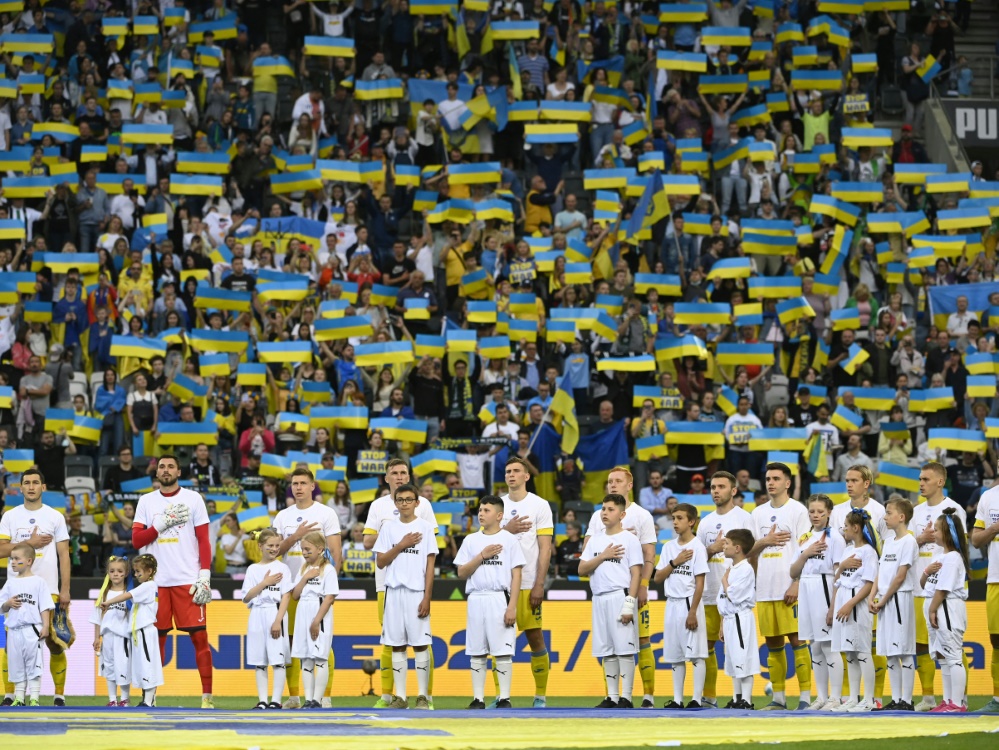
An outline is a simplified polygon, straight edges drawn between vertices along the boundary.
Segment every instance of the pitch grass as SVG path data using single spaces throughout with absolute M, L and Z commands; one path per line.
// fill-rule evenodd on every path
M 584 708 L 593 707 L 600 701 L 600 697 L 554 697 L 548 699 L 548 706 L 555 708 Z M 377 699 L 374 695 L 356 697 L 334 697 L 334 709 L 341 710 L 355 709 L 370 710 Z M 217 709 L 232 710 L 241 710 L 252 709 L 257 702 L 255 697 L 216 697 L 214 701 Z M 201 702 L 200 697 L 173 697 L 166 695 L 157 695 L 157 703 L 160 708 L 200 708 Z M 470 697 L 434 697 L 435 709 L 447 710 L 464 709 L 470 701 Z M 69 707 L 89 706 L 87 707 L 105 706 L 107 702 L 106 696 L 83 697 L 69 696 L 66 701 Z M 969 710 L 974 711 L 987 703 L 991 696 L 969 696 Z M 513 698 L 514 707 L 525 708 L 530 706 L 530 698 Z M 769 698 L 759 697 L 754 701 L 757 708 L 761 708 L 769 702 Z M 669 698 L 661 696 L 657 700 L 657 709 Z M 50 700 L 47 696 L 41 699 L 42 706 L 50 706 Z M 796 697 L 789 696 L 792 709 L 796 704 Z M 945 748 L 935 745 L 933 750 L 945 750 Z M 728 701 L 729 695 L 721 699 L 722 704 Z M 884 750 L 880 747 L 876 749 L 872 743 L 871 750 Z M 851 748 L 851 750 L 868 750 L 865 748 Z M 802 747 L 810 743 L 801 743 Z

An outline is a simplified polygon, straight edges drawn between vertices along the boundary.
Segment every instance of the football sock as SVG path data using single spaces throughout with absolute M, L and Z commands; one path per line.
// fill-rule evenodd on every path
M 997 700 L 999 700 L 999 648 L 993 648 L 991 659 L 991 673 L 993 688 L 993 697 Z
M 797 646 L 793 647 L 793 653 L 796 677 L 798 682 L 800 699 L 806 702 L 810 702 L 812 681 L 811 662 L 811 655 L 807 643 L 801 643 Z
M 654 653 L 650 643 L 640 643 L 639 649 L 638 665 L 643 685 L 643 690 L 646 696 L 654 696 L 655 692 L 655 684 L 656 670 Z
M 908 703 L 913 703 L 913 696 L 915 676 L 915 665 L 913 656 L 905 655 L 900 660 L 902 679 L 902 700 Z
M 255 676 L 258 698 L 258 702 L 266 703 L 268 694 L 268 681 L 267 666 L 256 666 L 255 671 Z
M 407 700 L 408 656 L 406 651 L 397 652 L 392 650 L 391 654 L 392 668 L 392 675 L 395 686 L 394 692 L 400 699 Z
M 472 673 L 473 699 L 484 702 L 484 694 L 486 678 L 487 662 L 487 658 L 483 656 L 470 658 L 471 669 Z
M 531 661 L 532 671 L 536 687 L 535 692 L 535 697 L 541 698 L 546 697 L 547 685 L 550 669 L 550 661 L 547 649 L 531 653 Z
M 316 660 L 314 670 L 314 688 L 311 699 L 316 702 L 321 702 L 325 692 L 329 673 L 329 661 L 325 660 Z
M 190 633 L 190 636 L 195 649 L 195 655 L 197 666 L 201 681 L 203 694 L 212 694 L 212 657 L 206 630 L 198 630 Z
M 717 694 L 717 683 L 718 667 L 716 651 L 714 646 L 709 645 L 708 655 L 706 662 L 704 689 L 704 697 L 708 698 L 715 699 Z
M 287 675 L 288 692 L 290 697 L 297 697 L 301 696 L 300 687 L 301 659 L 293 657 L 291 661 L 290 670 Z
M 606 696 L 615 702 L 620 698 L 619 685 L 620 672 L 618 668 L 618 657 L 614 656 L 603 657 L 602 666 L 606 684 Z
M 673 700 L 679 704 L 683 705 L 684 689 L 684 685 L 686 673 L 686 662 L 680 662 L 672 665 L 672 677 L 674 697 Z
M 494 673 L 498 675 L 499 685 L 499 690 L 497 697 L 503 699 L 509 699 L 511 695 L 512 680 L 513 674 L 513 664 L 511 655 L 502 657 L 494 657 Z
M 304 697 L 306 701 L 311 700 L 315 684 L 315 661 L 312 659 L 301 659 L 302 669 L 302 685 L 304 689 Z
M 787 668 L 787 664 L 786 651 L 782 645 L 780 648 L 769 652 L 768 663 L 768 668 L 774 693 L 785 691 Z
M 330 650 L 328 661 L 328 676 L 325 687 L 324 696 L 327 697 L 331 697 L 331 693 L 333 682 L 335 667 L 335 655 L 332 649 Z
M 621 696 L 629 701 L 632 700 L 633 694 L 636 665 L 635 660 L 633 655 L 618 656 L 619 669 L 621 676 Z
M 280 704 L 283 696 L 286 679 L 288 675 L 285 666 L 281 665 L 277 665 L 273 667 L 273 681 L 272 702 Z
M 427 697 L 428 693 L 430 674 L 430 654 L 429 647 L 420 651 L 416 651 L 414 657 L 414 661 L 417 673 L 418 696 L 422 696 Z
M 693 666 L 693 701 L 699 704 L 703 702 L 703 695 L 706 667 L 706 660 L 702 659 L 697 659 L 692 662 Z
M 393 670 L 393 652 L 391 646 L 383 646 L 380 658 L 380 673 L 382 693 L 383 699 L 391 699 L 393 692 L 394 675 Z
M 935 694 L 934 687 L 935 665 L 932 656 L 928 653 L 917 653 L 916 659 L 917 665 L 917 671 L 920 681 L 922 697 L 934 699 Z
M 50 654 L 50 673 L 52 677 L 54 685 L 54 694 L 57 696 L 63 696 L 65 688 L 67 669 L 67 656 L 64 650 L 58 654 L 54 653 Z

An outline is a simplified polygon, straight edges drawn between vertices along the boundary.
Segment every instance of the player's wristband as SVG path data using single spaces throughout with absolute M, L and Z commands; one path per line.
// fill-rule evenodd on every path
M 649 579 L 641 579 L 640 584 L 641 586 L 648 587 L 650 583 Z
M 676 569 L 677 567 L 673 560 L 669 560 L 669 563 L 670 567 Z

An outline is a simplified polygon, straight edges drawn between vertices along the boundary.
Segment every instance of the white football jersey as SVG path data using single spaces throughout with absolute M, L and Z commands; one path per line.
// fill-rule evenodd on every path
M 781 601 L 791 584 L 790 567 L 798 556 L 798 540 L 811 529 L 807 510 L 804 505 L 791 498 L 779 508 L 775 508 L 770 501 L 752 510 L 754 537 L 758 540 L 764 539 L 773 529 L 790 533 L 790 539 L 782 545 L 768 546 L 760 552 L 757 565 L 757 601 Z
M 42 549 L 36 550 L 35 560 L 32 566 L 32 574 L 42 579 L 48 587 L 51 594 L 58 595 L 59 589 L 58 554 L 57 544 L 69 540 L 68 529 L 63 514 L 53 508 L 44 505 L 34 510 L 28 510 L 23 505 L 8 509 L 0 519 L 0 541 L 10 541 L 16 543 L 26 542 L 34 533 L 51 535 L 53 540 Z M 17 577 L 8 567 L 7 577 Z
M 203 496 L 196 491 L 180 487 L 175 494 L 167 496 L 156 490 L 140 497 L 135 513 L 134 522 L 148 528 L 152 528 L 156 519 L 162 516 L 169 506 L 180 503 L 186 504 L 190 510 L 190 517 L 186 523 L 166 529 L 150 544 L 141 549 L 140 553 L 153 555 L 158 562 L 156 585 L 167 587 L 193 585 L 196 581 L 201 568 L 198 540 L 195 533 L 195 527 L 210 524 Z
M 508 493 L 501 498 L 504 502 L 504 524 L 516 517 L 526 517 L 531 523 L 531 529 L 516 535 L 521 545 L 525 560 L 521 586 L 522 590 L 530 590 L 534 585 L 539 575 L 544 577 L 548 571 L 538 571 L 539 535 L 553 536 L 554 526 L 551 510 L 548 502 L 533 493 L 528 493 L 522 501 L 512 501 Z
M 705 547 L 715 543 L 720 533 L 723 539 L 730 530 L 745 529 L 755 533 L 751 514 L 738 506 L 734 506 L 725 515 L 714 511 L 701 519 L 697 531 L 697 537 Z M 718 551 L 714 556 L 709 555 L 709 569 L 705 579 L 703 600 L 706 605 L 716 605 L 718 595 L 721 589 L 721 580 L 726 570 L 731 567 L 731 560 L 725 557 L 723 551 Z
M 275 517 L 273 527 L 286 539 L 294 534 L 302 523 L 314 523 L 319 525 L 318 530 L 326 537 L 341 534 L 341 528 L 338 515 L 335 510 L 321 503 L 314 502 L 308 508 L 300 509 L 294 505 L 280 511 Z M 296 542 L 287 552 L 283 559 L 289 570 L 292 578 L 296 578 L 302 563 L 301 542 Z
M 945 509 L 951 507 L 955 508 L 966 530 L 967 528 L 967 516 L 964 508 L 949 498 L 944 498 L 943 501 L 931 507 L 927 502 L 922 502 L 913 508 L 913 517 L 909 524 L 908 528 L 917 538 L 928 527 L 932 527 Z M 929 543 L 919 545 L 919 558 L 916 564 L 916 587 L 913 594 L 917 597 L 924 597 L 928 595 L 919 586 L 919 582 L 925 569 L 932 561 L 935 556 L 944 555 L 944 549 L 931 540 Z

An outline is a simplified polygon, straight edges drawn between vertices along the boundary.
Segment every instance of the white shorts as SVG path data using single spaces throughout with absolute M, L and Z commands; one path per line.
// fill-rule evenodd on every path
M 627 624 L 620 622 L 621 610 L 625 602 L 626 594 L 623 589 L 593 596 L 592 604 L 592 655 L 597 658 L 611 656 L 632 655 L 638 653 L 638 614 L 637 609 L 631 622 Z
M 916 653 L 916 624 L 913 616 L 914 608 L 913 593 L 909 591 L 896 593 L 878 613 L 876 653 L 881 656 L 908 656 Z
M 270 630 L 278 611 L 276 606 L 252 607 L 250 611 L 246 644 L 246 663 L 251 666 L 282 666 L 290 663 L 290 647 L 286 621 L 282 621 L 280 637 L 276 639 L 271 637 Z
M 508 606 L 508 594 L 504 592 L 488 592 L 474 593 L 468 596 L 465 652 L 469 657 L 487 656 L 513 656 L 515 649 L 517 634 L 516 625 L 508 627 L 504 624 L 505 612 Z
M 8 678 L 11 683 L 25 683 L 30 680 L 42 677 L 43 665 L 42 639 L 40 639 L 40 626 L 30 625 L 7 630 L 6 652 L 8 663 Z
M 151 624 L 137 631 L 131 645 L 132 653 L 131 665 L 132 669 L 132 684 L 144 690 L 158 687 L 164 684 L 163 671 L 158 642 L 158 633 L 155 624 Z
M 295 628 L 291 653 L 292 657 L 301 659 L 328 660 L 332 645 L 334 623 L 332 605 L 320 622 L 320 628 L 317 639 L 312 639 L 310 631 L 311 625 L 321 605 L 317 599 L 311 598 L 304 600 L 300 600 L 296 611 Z
M 937 611 L 937 628 L 933 628 L 930 622 L 929 613 L 932 597 L 926 597 L 924 605 L 924 613 L 928 627 L 930 653 L 939 657 L 939 662 L 955 664 L 961 662 L 964 654 L 963 645 L 964 636 L 967 626 L 967 616 L 966 603 L 959 599 L 944 599 Z
M 119 686 L 130 685 L 132 673 L 131 664 L 132 644 L 131 635 L 123 636 L 109 632 L 102 634 L 101 648 L 99 662 L 99 674 Z
M 759 650 L 756 633 L 756 619 L 752 608 L 723 618 L 724 650 L 724 669 L 726 674 L 734 678 L 744 678 L 760 673 Z
M 432 641 L 430 618 L 419 618 L 418 609 L 424 597 L 424 592 L 412 590 L 401 587 L 387 587 L 385 593 L 384 618 L 381 641 L 382 645 L 397 647 L 408 646 L 430 646 Z
M 798 603 L 798 639 L 816 642 L 822 642 L 831 640 L 831 626 L 826 625 L 826 619 L 833 591 L 832 576 L 814 575 L 816 576 L 804 576 L 800 579 Z
M 855 596 L 855 589 L 837 588 L 831 643 L 833 651 L 846 652 L 855 652 L 867 654 L 872 653 L 873 616 L 866 602 L 862 601 L 856 605 L 845 623 L 838 620 L 835 616 L 838 612 L 849 600 Z
M 703 601 L 699 604 L 696 615 L 697 627 L 693 631 L 686 629 L 686 620 L 689 610 L 689 599 L 668 598 L 665 609 L 663 637 L 663 661 L 669 663 L 678 663 L 695 659 L 706 659 L 708 655 L 707 632 Z

